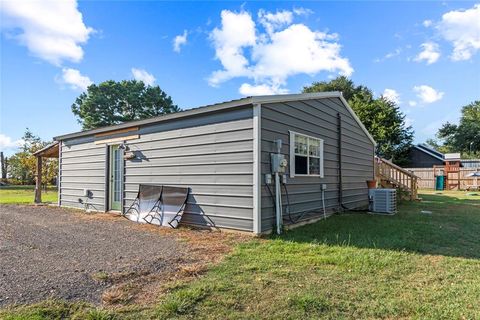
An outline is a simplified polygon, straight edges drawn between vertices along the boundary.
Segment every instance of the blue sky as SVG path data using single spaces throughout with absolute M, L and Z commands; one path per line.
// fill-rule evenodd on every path
M 327 80 L 340 74 L 348 75 L 358 84 L 363 84 L 399 103 L 415 131 L 415 142 L 422 142 L 432 137 L 441 123 L 458 121 L 461 106 L 480 98 L 480 6 L 474 2 L 442 2 L 438 1 L 408 2 L 144 2 L 73 1 L 13 4 L 8 0 L 2 2 L 0 129 L 0 149 L 12 153 L 26 127 L 46 140 L 61 134 L 78 131 L 80 128 L 69 107 L 85 86 L 111 79 L 117 80 L 138 78 L 157 84 L 173 98 L 176 104 L 185 109 L 253 94 L 296 93 L 314 81 Z

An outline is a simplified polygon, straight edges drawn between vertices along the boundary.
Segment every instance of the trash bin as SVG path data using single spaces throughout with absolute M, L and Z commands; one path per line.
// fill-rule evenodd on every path
M 444 190 L 444 176 L 436 176 L 435 190 Z

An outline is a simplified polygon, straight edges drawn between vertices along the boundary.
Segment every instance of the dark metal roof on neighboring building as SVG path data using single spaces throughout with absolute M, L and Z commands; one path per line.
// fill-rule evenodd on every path
M 444 155 L 431 147 L 425 144 L 419 144 L 415 146 L 413 146 L 413 147 L 434 157 L 440 160 L 444 161 Z

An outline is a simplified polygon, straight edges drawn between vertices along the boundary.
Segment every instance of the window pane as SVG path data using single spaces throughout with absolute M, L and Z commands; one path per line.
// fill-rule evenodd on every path
M 309 170 L 310 168 L 309 174 L 314 175 L 319 175 L 320 173 L 320 159 L 318 158 L 310 158 L 309 161 Z
M 295 152 L 296 154 L 300 154 L 307 155 L 307 141 L 308 141 L 306 137 L 299 135 L 295 135 Z
M 114 190 L 113 195 L 113 199 L 116 203 L 117 202 L 121 201 L 121 173 L 122 175 L 121 166 L 121 151 L 117 149 L 113 150 L 114 165 L 113 180 L 114 178 L 113 184 Z
M 320 155 L 320 141 L 316 139 L 309 138 L 309 155 L 317 157 L 321 156 Z
M 308 163 L 307 159 L 309 158 L 302 156 L 297 156 L 296 154 L 295 159 L 295 174 L 308 174 L 307 167 Z

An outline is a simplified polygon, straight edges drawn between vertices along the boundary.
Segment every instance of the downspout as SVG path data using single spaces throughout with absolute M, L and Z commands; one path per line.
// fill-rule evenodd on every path
M 340 112 L 338 112 L 337 115 L 337 121 L 338 143 L 338 197 L 339 207 L 340 211 L 343 210 L 343 183 L 342 162 L 342 118 Z
M 63 141 L 61 140 L 58 141 L 59 147 L 58 167 L 57 185 L 58 195 L 58 205 L 59 207 L 62 205 L 61 200 L 61 196 L 62 190 L 61 186 L 62 174 L 62 145 Z
M 253 106 L 253 174 L 253 230 L 254 234 L 258 235 L 262 233 L 261 218 L 261 189 L 262 185 L 261 158 L 261 104 L 256 102 Z

